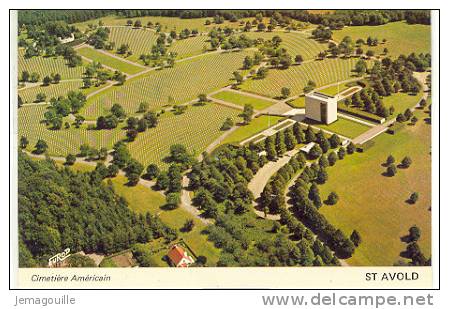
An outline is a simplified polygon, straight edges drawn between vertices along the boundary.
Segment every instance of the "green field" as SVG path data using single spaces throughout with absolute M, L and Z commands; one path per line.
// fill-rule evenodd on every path
M 46 141 L 49 147 L 48 154 L 56 156 L 65 156 L 69 153 L 75 154 L 79 153 L 79 148 L 84 142 L 98 149 L 104 147 L 111 149 L 113 144 L 119 140 L 125 138 L 125 131 L 120 128 L 109 130 L 87 130 L 87 125 L 84 125 L 77 130 L 73 125 L 70 129 L 50 130 L 41 121 L 48 105 L 32 105 L 21 107 L 18 111 L 18 136 L 26 136 L 29 141 L 28 151 L 32 151 L 38 139 L 42 139 Z
M 248 104 L 252 105 L 254 109 L 258 110 L 262 110 L 267 108 L 274 104 L 273 102 L 256 98 L 241 94 L 231 91 L 223 91 L 211 96 L 215 98 L 232 103 L 242 106 L 246 104 Z
M 338 118 L 338 120 L 328 125 L 316 122 L 309 120 L 307 120 L 304 122 L 315 126 L 335 133 L 350 138 L 354 138 L 360 135 L 370 129 L 371 127 L 365 125 L 360 123 L 356 122 L 343 118 Z
M 291 101 L 287 102 L 287 104 L 295 108 L 305 108 L 305 96 L 301 96 Z
M 236 130 L 226 137 L 222 142 L 222 144 L 231 143 L 237 143 L 242 141 L 272 126 L 285 119 L 285 117 L 275 116 L 262 115 L 262 116 L 255 118 L 247 125 L 241 126 Z
M 104 65 L 120 71 L 129 74 L 135 74 L 144 70 L 142 67 L 139 67 L 118 59 L 98 51 L 92 48 L 88 47 L 84 47 L 77 50 L 80 55 L 90 59 L 101 63 Z
M 348 260 L 349 264 L 356 265 L 390 266 L 399 259 L 399 253 L 405 249 L 406 245 L 399 238 L 408 234 L 408 229 L 415 224 L 421 229 L 421 239 L 419 244 L 425 255 L 429 257 L 431 246 L 431 212 L 428 210 L 431 204 L 431 194 L 430 190 L 431 176 L 430 159 L 431 127 L 422 120 L 423 112 L 419 111 L 420 120 L 416 126 L 408 126 L 394 135 L 383 134 L 375 138 L 375 146 L 371 148 L 365 153 L 358 153 L 346 156 L 344 160 L 338 162 L 335 167 L 328 168 L 329 181 L 324 185 L 320 186 L 321 197 L 325 197 L 332 191 L 336 191 L 340 198 L 336 206 L 323 206 L 319 209 L 333 225 L 341 229 L 349 236 L 354 228 L 361 234 L 362 244 L 357 248 L 353 257 Z M 412 158 L 413 164 L 407 169 L 398 169 L 398 173 L 393 177 L 386 177 L 381 174 L 387 169 L 382 165 L 390 153 L 399 161 L 407 155 Z M 419 192 L 419 200 L 414 206 L 405 202 L 413 191 Z
M 393 116 L 395 116 L 399 113 L 404 113 L 404 112 L 407 108 L 411 108 L 415 106 L 420 100 L 422 96 L 422 92 L 416 95 L 407 94 L 407 93 L 398 92 L 386 97 L 383 97 L 382 100 L 385 106 L 388 108 L 391 106 L 393 106 L 395 110 Z
M 190 106 L 184 114 L 178 115 L 174 115 L 168 112 L 161 116 L 156 128 L 149 129 L 145 132 L 139 134 L 135 141 L 129 144 L 128 148 L 133 157 L 145 165 L 153 162 L 166 168 L 166 164 L 161 160 L 168 155 L 170 146 L 174 144 L 182 144 L 186 146 L 188 150 L 198 155 L 202 153 L 206 147 L 222 134 L 225 133 L 219 129 L 226 118 L 230 117 L 236 120 L 239 111 L 222 105 L 209 103 L 204 106 Z
M 401 53 L 407 55 L 413 52 L 418 53 L 430 53 L 431 45 L 431 26 L 419 24 L 410 25 L 405 22 L 394 22 L 378 26 L 360 26 L 346 27 L 341 30 L 334 31 L 333 38 L 337 41 L 341 41 L 345 36 L 349 36 L 355 41 L 360 38 L 366 40 L 369 36 L 378 38 L 379 44 L 385 38 L 388 41 L 384 44 L 380 44 L 378 46 L 362 46 L 365 52 L 368 50 L 374 50 L 376 55 L 383 53 L 383 48 L 388 48 L 390 56 L 398 57 Z
M 179 238 L 182 238 L 194 251 L 196 255 L 202 255 L 206 256 L 209 263 L 213 266 L 218 261 L 219 251 L 213 244 L 207 241 L 207 236 L 200 233 L 205 228 L 205 224 L 194 216 L 182 208 L 178 208 L 174 210 L 164 210 L 160 208 L 165 202 L 165 198 L 160 194 L 141 184 L 132 187 L 126 186 L 127 179 L 122 176 L 118 176 L 112 180 L 116 192 L 126 198 L 131 209 L 138 213 L 144 213 L 148 212 L 159 217 L 165 224 L 172 228 L 176 229 L 179 234 Z M 187 219 L 192 219 L 195 223 L 194 229 L 190 232 L 182 232 L 180 231 Z
M 45 76 L 58 73 L 61 75 L 62 80 L 67 79 L 76 79 L 81 78 L 85 70 L 84 66 L 70 67 L 66 64 L 66 60 L 61 57 L 46 57 L 40 56 L 29 58 L 24 58 L 24 49 L 19 49 L 18 54 L 18 73 L 19 79 L 22 71 L 27 71 L 31 74 L 33 72 L 37 72 L 40 76 L 41 81 Z
M 325 88 L 317 91 L 318 92 L 331 96 L 335 96 L 340 93 L 344 91 L 350 87 L 347 87 L 347 86 L 340 84 L 341 85 L 337 85 Z
M 135 113 L 138 107 L 141 102 L 148 102 L 151 108 L 160 108 L 169 104 L 177 104 L 187 102 L 194 99 L 201 93 L 207 93 L 225 86 L 230 83 L 232 76 L 232 72 L 240 68 L 244 57 L 249 54 L 243 51 L 241 52 L 223 53 L 203 56 L 176 64 L 173 68 L 168 68 L 161 70 L 152 71 L 143 75 L 128 81 L 122 86 L 112 87 L 99 94 L 89 98 L 87 106 L 82 112 L 85 117 L 90 119 L 95 118 L 109 111 L 110 107 L 115 103 L 121 104 L 127 113 Z M 170 96 L 174 101 L 169 101 Z
M 327 45 L 319 43 L 313 39 L 309 39 L 307 35 L 301 33 L 293 32 L 286 32 L 277 31 L 273 32 L 251 32 L 243 33 L 253 39 L 261 38 L 265 40 L 265 41 L 270 40 L 275 36 L 281 37 L 282 41 L 279 47 L 285 48 L 290 55 L 294 58 L 298 54 L 302 55 L 304 60 L 314 59 L 322 51 L 327 50 Z
M 243 90 L 273 97 L 280 96 L 282 87 L 289 87 L 292 95 L 303 93 L 303 89 L 309 80 L 314 81 L 318 87 L 344 80 L 349 79 L 353 76 L 352 70 L 357 59 L 331 59 L 319 60 L 293 66 L 287 69 L 273 69 L 269 70 L 267 77 L 263 79 L 248 79 L 240 86 Z

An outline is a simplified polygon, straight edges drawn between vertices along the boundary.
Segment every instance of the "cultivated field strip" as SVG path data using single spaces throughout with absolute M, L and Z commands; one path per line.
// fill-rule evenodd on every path
M 109 41 L 114 42 L 117 49 L 123 44 L 128 44 L 133 54 L 129 59 L 133 61 L 137 60 L 141 54 L 146 54 L 151 52 L 151 47 L 156 43 L 157 35 L 155 32 L 149 30 L 139 29 L 134 29 L 130 27 L 111 27 L 110 30 Z
M 170 146 L 174 144 L 184 144 L 189 150 L 197 155 L 201 153 L 204 149 L 224 132 L 219 130 L 226 117 L 232 117 L 235 122 L 240 111 L 217 104 L 209 103 L 204 106 L 189 106 L 186 112 L 180 115 L 166 114 L 160 118 L 156 128 L 149 129 L 144 133 L 140 133 L 134 142 L 130 143 L 128 147 L 133 157 L 145 165 L 153 163 L 163 166 L 166 166 L 161 160 L 168 155 Z
M 44 123 L 40 122 L 44 119 L 43 115 L 49 105 L 34 105 L 30 106 L 23 106 L 18 111 L 18 136 L 26 136 L 30 142 L 28 149 L 32 151 L 38 139 L 42 139 L 46 141 L 49 147 L 48 151 L 49 155 L 64 156 L 70 153 L 75 154 L 79 152 L 79 147 L 85 143 L 97 148 L 104 147 L 111 148 L 115 142 L 125 137 L 125 131 L 119 128 L 111 130 L 87 130 L 85 125 L 78 129 L 73 126 L 69 129 L 53 130 L 49 130 Z
M 81 78 L 84 71 L 84 66 L 79 66 L 72 68 L 67 65 L 65 60 L 61 57 L 46 57 L 40 56 L 29 58 L 23 58 L 24 53 L 24 49 L 19 49 L 18 62 L 18 70 L 19 78 L 22 71 L 27 71 L 31 74 L 33 72 L 37 72 L 40 76 L 41 81 L 45 76 L 58 73 L 60 74 L 62 79 L 70 79 Z
M 241 52 L 233 52 L 208 55 L 180 63 L 175 64 L 174 68 L 169 68 L 150 72 L 139 77 L 128 81 L 122 86 L 113 87 L 99 94 L 89 98 L 86 108 L 81 112 L 85 117 L 92 119 L 107 113 L 115 102 L 122 105 L 127 113 L 135 113 L 138 107 L 141 102 L 147 102 L 151 108 L 160 108 L 165 105 L 174 103 L 177 104 L 189 101 L 197 97 L 201 93 L 207 93 L 227 85 L 232 77 L 232 72 L 240 68 L 244 57 L 250 53 L 243 51 Z M 169 97 L 173 97 L 173 102 L 169 102 Z
M 209 37 L 205 36 L 198 36 L 180 40 L 175 40 L 172 44 L 167 50 L 171 52 L 175 52 L 178 54 L 178 58 L 183 58 L 203 53 L 202 52 L 205 45 L 206 48 L 210 48 Z
M 265 40 L 265 41 L 270 40 L 275 36 L 281 37 L 282 41 L 280 46 L 286 49 L 289 54 L 293 57 L 298 54 L 302 55 L 304 60 L 314 59 L 320 52 L 327 49 L 326 44 L 319 43 L 312 39 L 309 39 L 307 35 L 295 32 L 290 32 L 288 33 L 275 31 L 277 32 L 251 32 L 243 33 L 253 39 L 261 38 Z
M 327 59 L 314 61 L 299 65 L 295 65 L 286 70 L 278 69 L 274 69 L 270 70 L 266 78 L 262 79 L 251 79 L 246 81 L 240 88 L 244 90 L 272 97 L 279 96 L 281 91 L 282 87 L 289 87 L 293 96 L 302 93 L 309 79 L 317 83 L 317 87 L 348 79 L 353 76 L 352 70 L 357 60 L 358 59 Z
M 61 82 L 57 84 L 51 84 L 48 86 L 39 86 L 28 88 L 23 89 L 18 91 L 18 93 L 21 97 L 24 103 L 33 103 L 36 99 L 36 95 L 39 93 L 44 93 L 46 96 L 46 101 L 48 101 L 53 97 L 66 96 L 67 93 L 72 90 L 80 90 L 80 87 L 82 87 L 82 80 L 76 81 L 71 81 Z

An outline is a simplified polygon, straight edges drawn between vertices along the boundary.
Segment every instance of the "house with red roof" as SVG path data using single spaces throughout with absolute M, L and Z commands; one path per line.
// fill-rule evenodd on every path
M 177 267 L 188 267 L 189 265 L 194 263 L 194 259 L 190 256 L 188 254 L 182 247 L 178 245 L 174 245 L 170 250 L 167 255 L 169 258 L 172 264 Z

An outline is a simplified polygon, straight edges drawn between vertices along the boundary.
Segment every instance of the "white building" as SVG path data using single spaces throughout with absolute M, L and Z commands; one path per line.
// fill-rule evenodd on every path
M 305 104 L 306 118 L 308 118 L 322 123 L 329 124 L 337 120 L 337 98 L 335 97 L 324 94 L 317 92 L 312 92 L 305 95 Z

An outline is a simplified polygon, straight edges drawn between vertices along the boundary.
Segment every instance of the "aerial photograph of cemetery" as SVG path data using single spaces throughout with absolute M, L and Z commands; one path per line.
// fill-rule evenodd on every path
M 419 10 L 140 10 L 18 10 L 17 15 L 17 45 L 12 46 L 17 74 L 17 93 L 12 93 L 17 111 L 18 205 L 18 241 L 20 267 L 204 267 L 431 266 L 431 226 L 431 11 Z

